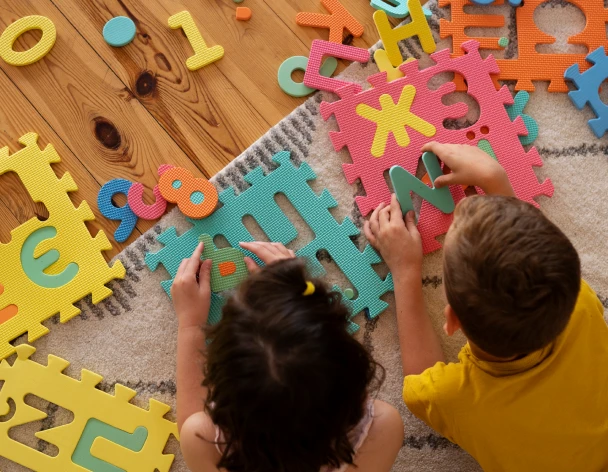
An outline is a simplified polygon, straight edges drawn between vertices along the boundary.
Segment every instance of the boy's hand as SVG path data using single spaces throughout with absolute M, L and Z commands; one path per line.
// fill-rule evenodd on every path
M 211 260 L 200 261 L 204 246 L 201 242 L 195 250 L 191 257 L 182 261 L 180 265 L 171 288 L 171 294 L 174 307 L 178 320 L 179 328 L 201 327 L 207 323 L 210 305 L 211 290 L 210 285 L 210 276 L 212 264 Z
M 423 152 L 431 151 L 451 169 L 451 173 L 445 174 L 435 179 L 434 186 L 440 188 L 452 185 L 463 185 L 479 187 L 488 195 L 495 195 L 516 196 L 506 173 L 500 164 L 485 152 L 477 147 L 454 144 L 441 144 L 437 142 L 429 142 L 422 147 Z
M 294 251 L 287 249 L 282 243 L 258 242 L 241 242 L 240 245 L 243 249 L 247 250 L 254 254 L 263 262 L 267 265 L 280 260 L 288 259 L 292 259 L 296 257 Z M 249 257 L 245 257 L 245 262 L 250 273 L 252 273 L 260 269 L 260 268 L 253 259 Z
M 365 222 L 364 232 L 371 245 L 379 251 L 395 277 L 409 271 L 415 271 L 416 276 L 420 276 L 423 258 L 421 237 L 416 226 L 414 211 L 408 212 L 404 222 L 400 206 L 394 193 L 389 207 L 383 203 L 378 206 L 371 215 L 370 220 Z

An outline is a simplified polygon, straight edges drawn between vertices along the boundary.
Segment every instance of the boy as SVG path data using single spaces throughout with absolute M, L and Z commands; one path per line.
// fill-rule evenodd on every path
M 439 340 L 424 309 L 421 280 L 422 250 L 413 212 L 408 213 L 404 222 L 395 195 L 390 205 L 377 208 L 365 226 L 365 235 L 381 253 L 394 276 L 398 326 L 404 379 L 403 398 L 409 409 L 432 428 L 467 451 L 488 471 L 539 472 L 608 471 L 608 328 L 603 318 L 603 307 L 594 292 L 581 278 L 579 257 L 565 235 L 536 208 L 516 199 L 506 174 L 499 164 L 476 147 L 429 143 L 422 150 L 433 152 L 453 171 L 436 179 L 435 187 L 461 184 L 481 187 L 487 196 L 468 197 L 458 204 L 444 243 L 444 285 L 447 298 L 445 331 L 449 337 L 461 328 L 469 341 L 460 352 L 458 363 L 445 364 Z

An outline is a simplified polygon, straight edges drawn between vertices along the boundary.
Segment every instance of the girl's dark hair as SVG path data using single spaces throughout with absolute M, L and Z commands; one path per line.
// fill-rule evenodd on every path
M 207 349 L 204 386 L 208 388 L 206 411 L 224 434 L 223 453 L 217 467 L 233 472 L 317 472 L 323 466 L 339 467 L 342 463 L 353 464 L 354 450 L 347 434 L 363 419 L 366 402 L 370 389 L 378 388 L 383 379 L 384 371 L 372 358 L 366 349 L 347 332 L 349 309 L 342 303 L 340 294 L 330 290 L 322 281 L 308 278 L 303 260 L 291 259 L 268 265 L 248 278 L 223 308 L 223 319 L 216 325 L 208 329 L 208 336 L 212 341 Z M 307 279 L 315 284 L 315 294 L 303 296 Z M 376 379 L 377 369 L 382 379 Z

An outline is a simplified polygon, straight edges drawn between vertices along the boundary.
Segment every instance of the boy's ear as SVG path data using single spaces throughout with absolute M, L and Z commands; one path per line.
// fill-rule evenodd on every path
M 449 303 L 444 309 L 444 313 L 446 320 L 444 326 L 444 330 L 447 335 L 450 336 L 454 335 L 457 331 L 461 329 L 461 324 L 456 314 Z

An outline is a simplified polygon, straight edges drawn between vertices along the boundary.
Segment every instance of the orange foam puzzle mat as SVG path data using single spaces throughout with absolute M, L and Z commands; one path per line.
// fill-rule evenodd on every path
M 579 64 L 580 70 L 586 70 L 589 65 L 585 60 L 586 54 L 575 54 L 539 53 L 536 49 L 537 44 L 554 44 L 555 38 L 543 32 L 534 22 L 534 11 L 547 0 L 525 0 L 521 6 L 517 7 L 515 12 L 518 48 L 518 57 L 514 59 L 496 59 L 501 72 L 495 76 L 496 80 L 506 80 L 517 81 L 515 90 L 535 91 L 534 81 L 549 81 L 549 92 L 568 92 L 568 87 L 564 78 L 565 71 L 574 64 Z M 473 27 L 499 28 L 504 26 L 505 20 L 502 15 L 480 14 L 472 14 L 465 12 L 465 6 L 474 5 L 470 0 L 439 0 L 439 7 L 451 7 L 451 20 L 440 19 L 440 38 L 452 37 L 454 56 L 462 55 L 461 45 L 470 40 L 479 41 L 481 49 L 500 50 L 499 37 L 475 37 L 466 35 L 466 29 Z M 602 46 L 608 48 L 608 40 L 606 34 L 606 24 L 608 20 L 608 10 L 604 6 L 603 0 L 568 0 L 583 12 L 586 18 L 586 26 L 580 33 L 570 37 L 567 43 L 575 45 L 585 45 L 590 52 Z M 460 91 L 467 90 L 461 79 L 455 81 Z M 503 5 L 505 0 L 495 0 L 494 5 Z
M 16 350 L 9 342 L 27 332 L 29 343 L 48 333 L 49 329 L 41 323 L 59 313 L 61 322 L 66 322 L 81 312 L 73 304 L 91 293 L 93 303 L 97 303 L 113 293 L 105 284 L 115 279 L 124 277 L 125 269 L 119 260 L 109 267 L 101 252 L 112 248 L 111 244 L 102 230 L 93 238 L 85 225 L 86 221 L 94 220 L 94 214 L 85 200 L 76 209 L 67 193 L 78 189 L 69 172 L 58 178 L 49 164 L 59 162 L 60 158 L 52 145 L 42 149 L 37 145 L 38 134 L 28 133 L 18 140 L 26 147 L 10 155 L 8 147 L 0 148 L 0 175 L 12 171 L 17 174 L 34 202 L 42 202 L 49 211 L 49 218 L 44 222 L 35 217 L 12 230 L 10 243 L 0 244 L 0 285 L 0 360 L 10 355 Z

